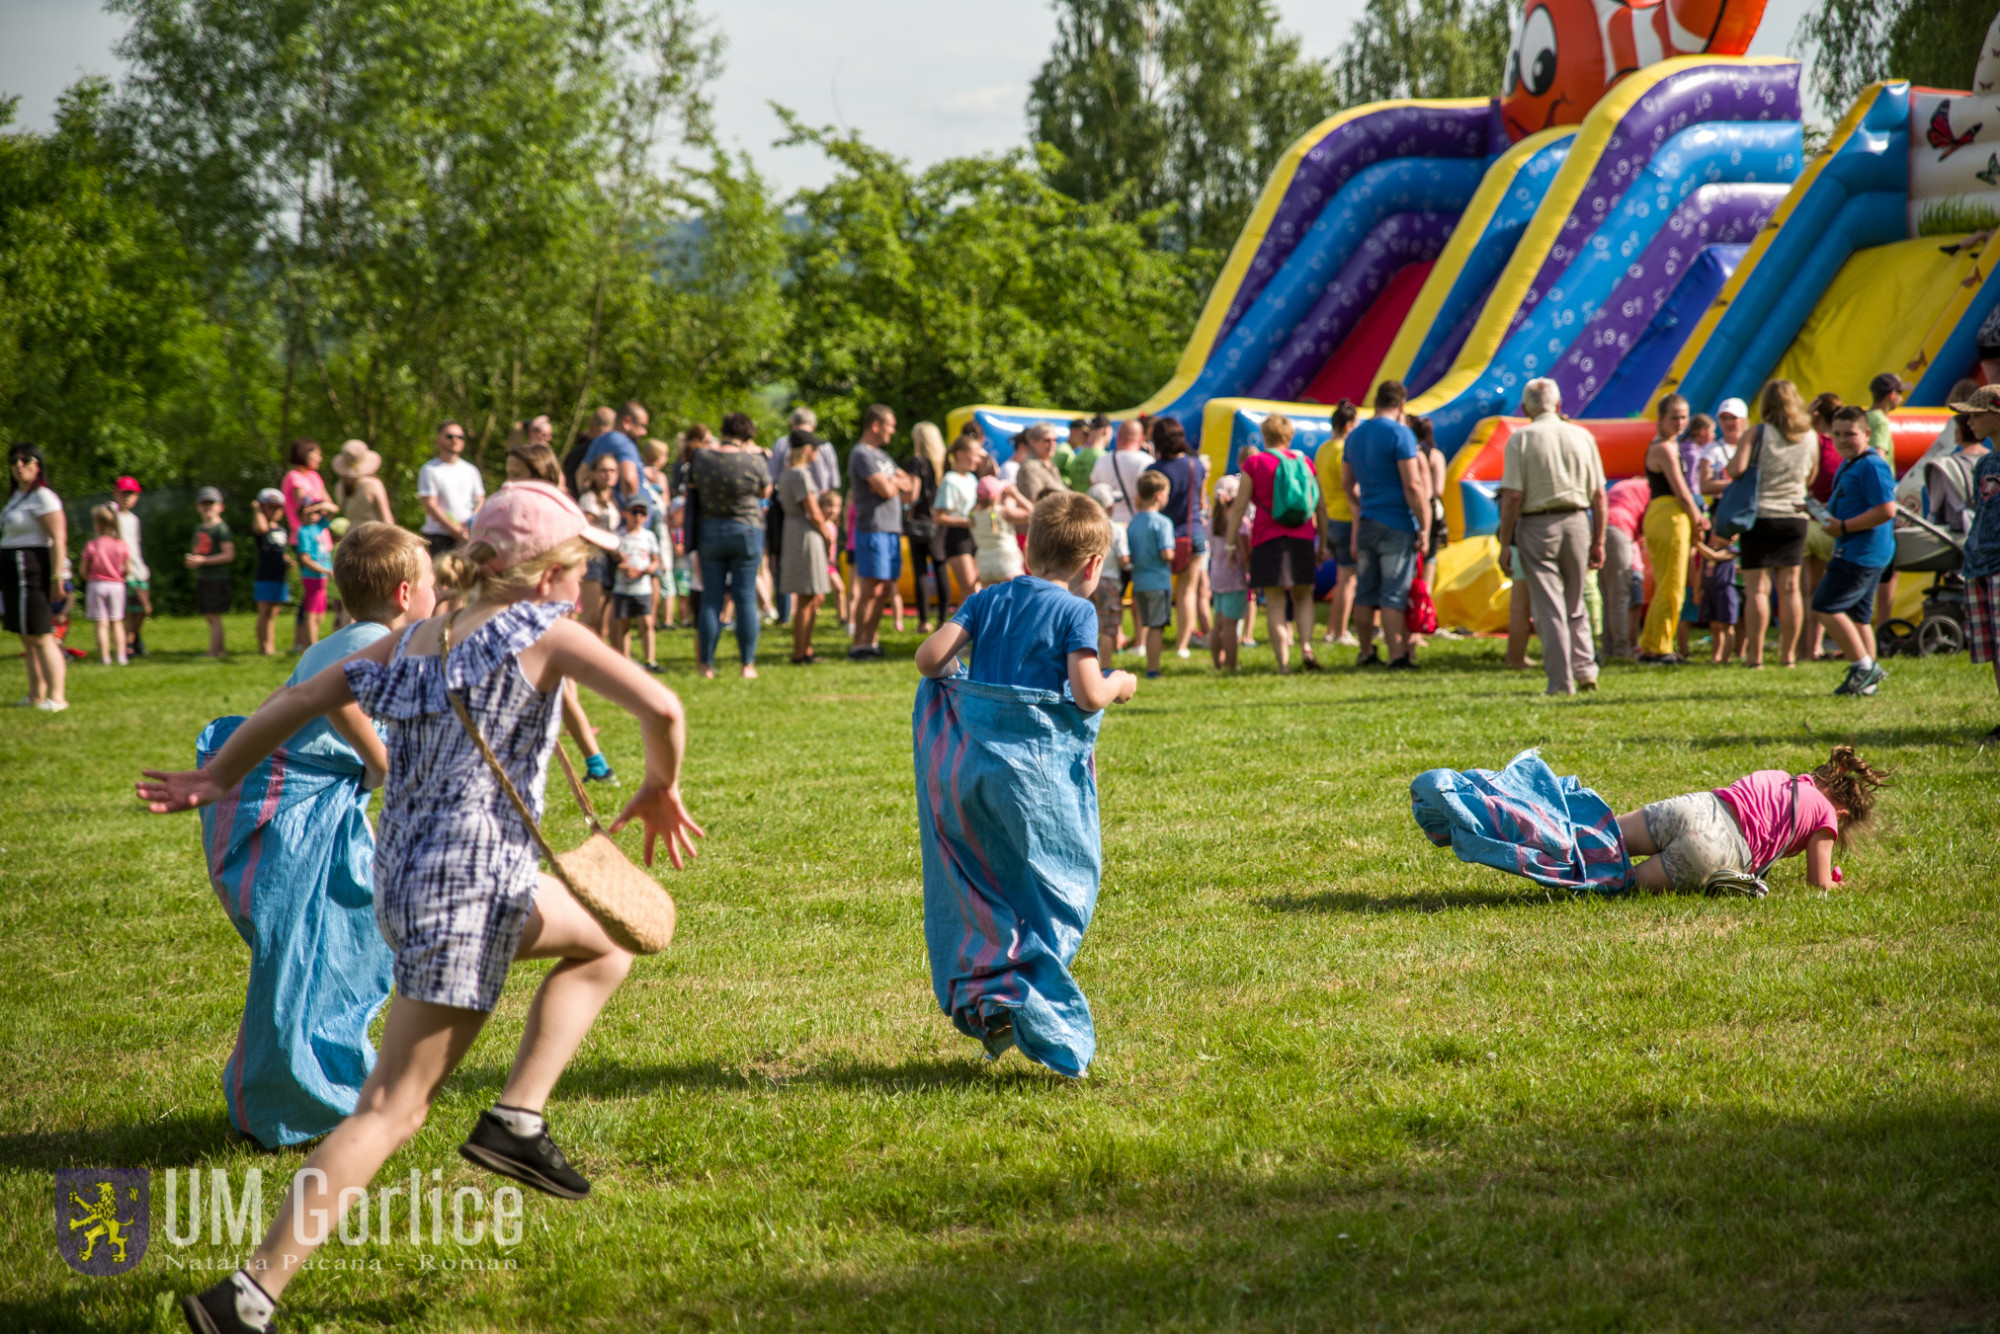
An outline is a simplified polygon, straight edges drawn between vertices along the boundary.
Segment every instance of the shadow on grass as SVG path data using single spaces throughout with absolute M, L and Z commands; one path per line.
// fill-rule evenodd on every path
M 1817 728 L 1802 720 L 1799 730 L 1785 733 L 1725 733 L 1636 736 L 1626 739 L 1629 746 L 1685 747 L 1699 751 L 1788 746 L 1803 744 L 1853 744 L 1859 749 L 1976 745 L 1981 737 L 1974 727 L 1965 725 L 1953 726 L 1869 728 L 1865 719 L 1855 719 L 1853 724 Z
M 1344 890 L 1323 891 L 1318 893 L 1269 896 L 1253 900 L 1261 907 L 1273 912 L 1374 914 L 1403 912 L 1430 913 L 1460 909 L 1523 907 L 1567 902 L 1578 896 L 1562 891 L 1526 885 L 1518 889 L 1460 890 L 1398 895 L 1386 895 Z
M 780 1060 L 733 1063 L 710 1061 L 671 1065 L 600 1063 L 573 1065 L 562 1077 L 557 1096 L 609 1099 L 670 1092 L 732 1092 L 811 1088 L 896 1093 L 964 1089 L 1003 1091 L 1065 1085 L 1070 1081 L 1015 1057 L 995 1066 L 970 1056 L 956 1059 L 916 1058 L 896 1063 L 855 1061 L 835 1057 L 794 1070 Z M 505 1085 L 507 1067 L 496 1065 L 460 1068 L 450 1086 L 460 1093 L 496 1092 Z
M 892 1173 L 831 1186 L 818 1207 L 915 1234 L 918 1244 L 872 1264 L 740 1265 L 690 1278 L 657 1295 L 648 1324 L 798 1329 L 1385 1329 L 1617 1330 L 1690 1327 L 1890 1331 L 2000 1329 L 2000 1262 L 1989 1240 L 2000 1226 L 2000 1112 L 1977 1103 L 1785 1119 L 1736 1110 L 1690 1110 L 1637 1097 L 1597 1108 L 1591 1124 L 1524 1140 L 1491 1121 L 1469 1126 L 1413 1108 L 1382 1111 L 1411 1153 L 1371 1154 L 1362 1165 L 1267 1172 L 1229 1157 L 1164 1161 L 1112 1145 L 1040 1165 Z
M 207 1113 L 173 1115 L 162 1119 L 63 1131 L 0 1134 L 0 1169 L 51 1171 L 66 1168 L 127 1167 L 180 1167 L 234 1150 L 262 1151 L 255 1141 L 237 1132 L 220 1108 Z M 14 1328 L 0 1321 L 0 1328 Z

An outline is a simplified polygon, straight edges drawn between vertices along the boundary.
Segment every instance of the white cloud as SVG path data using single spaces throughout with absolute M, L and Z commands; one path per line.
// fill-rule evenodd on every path
M 1025 104 L 1026 88 L 1017 83 L 961 91 L 946 98 L 938 104 L 939 110 L 949 115 L 967 118 L 981 118 L 1002 115 L 1019 119 Z

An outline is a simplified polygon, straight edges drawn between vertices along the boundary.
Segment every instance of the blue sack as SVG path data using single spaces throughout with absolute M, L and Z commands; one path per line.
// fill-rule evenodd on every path
M 1434 769 L 1419 775 L 1411 784 L 1413 817 L 1435 846 L 1451 846 L 1461 861 L 1490 866 L 1552 887 L 1581 892 L 1616 893 L 1627 888 L 1632 868 L 1612 810 L 1599 796 L 1572 776 L 1558 777 L 1532 748 L 1516 756 L 1503 771 Z
M 344 741 L 329 731 L 317 741 L 278 749 L 220 801 L 200 811 L 209 874 L 225 913 L 252 953 L 243 1020 L 221 1078 L 232 1124 L 270 1149 L 323 1136 L 351 1112 L 376 1058 L 367 1027 L 390 993 L 394 957 L 375 921 L 372 880 L 375 839 L 366 817 L 369 795 L 361 789 L 362 767 Z M 226 716 L 209 724 L 198 741 L 198 764 L 206 765 L 244 719 Z
M 1726 540 L 1746 533 L 1756 523 L 1761 471 L 1761 454 L 1766 426 L 1759 426 L 1759 433 L 1743 473 L 1729 484 L 1717 499 L 1711 518 L 1712 531 L 1719 538 Z
M 923 681 L 913 711 L 914 756 L 924 884 L 925 933 L 936 999 L 959 1031 L 975 1038 L 987 1032 L 989 1018 L 1010 1017 L 1017 1046 L 1025 1056 L 1065 1076 L 1082 1078 L 1096 1049 L 1091 1012 L 1069 969 L 1095 908 L 1102 868 L 1094 746 L 1102 714 L 1085 712 L 1057 693 L 958 679 Z

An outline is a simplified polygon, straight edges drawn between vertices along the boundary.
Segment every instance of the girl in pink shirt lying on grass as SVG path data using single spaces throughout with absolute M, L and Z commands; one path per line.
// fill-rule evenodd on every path
M 1763 877 L 1775 862 L 1804 852 L 1808 885 L 1828 890 L 1842 881 L 1842 871 L 1833 864 L 1833 848 L 1870 819 L 1877 791 L 1890 775 L 1865 763 L 1848 744 L 1833 747 L 1829 760 L 1809 773 L 1793 775 L 1779 770 L 1757 771 L 1725 787 L 1666 799 L 1617 818 L 1627 852 L 1650 857 L 1633 869 L 1635 887 L 1763 896 Z

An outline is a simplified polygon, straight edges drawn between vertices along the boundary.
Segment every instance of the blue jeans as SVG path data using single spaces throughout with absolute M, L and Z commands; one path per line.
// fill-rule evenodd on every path
M 1416 532 L 1388 526 L 1364 517 L 1356 520 L 1354 533 L 1357 545 L 1355 606 L 1403 611 L 1407 608 L 1409 589 L 1417 567 Z
M 760 629 L 756 593 L 756 576 L 764 551 L 764 533 L 761 527 L 730 520 L 704 520 L 699 527 L 698 548 L 703 584 L 697 629 L 699 663 L 712 668 L 721 630 L 721 615 L 725 597 L 733 592 L 736 611 L 735 632 L 742 664 L 754 663 Z

